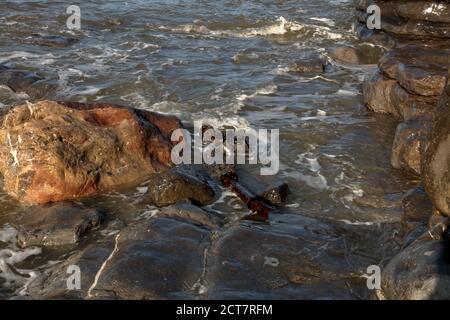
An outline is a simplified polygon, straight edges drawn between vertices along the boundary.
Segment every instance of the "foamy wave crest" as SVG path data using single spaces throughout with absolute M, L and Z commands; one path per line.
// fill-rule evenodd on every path
M 171 30 L 177 32 L 192 33 L 203 34 L 215 36 L 228 36 L 244 38 L 248 38 L 260 36 L 281 35 L 288 33 L 298 32 L 304 28 L 304 26 L 300 24 L 295 22 L 289 21 L 283 17 L 279 17 L 275 23 L 269 25 L 256 28 L 247 28 L 240 30 L 212 30 L 206 26 L 202 25 L 191 24 L 183 25 L 177 28 Z

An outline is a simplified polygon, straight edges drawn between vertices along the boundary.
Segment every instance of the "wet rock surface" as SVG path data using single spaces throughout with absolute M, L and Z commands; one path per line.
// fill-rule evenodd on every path
M 424 237 L 424 239 L 417 240 L 390 261 L 382 273 L 382 290 L 383 294 L 386 299 L 412 299 L 416 300 L 433 299 L 446 300 L 450 298 L 450 274 L 449 239 L 435 240 Z
M 287 198 L 290 191 L 289 192 L 289 187 L 286 183 L 282 183 L 278 185 L 269 189 L 268 189 L 261 194 L 261 197 L 265 200 L 270 204 L 280 205 L 281 204 L 285 202 Z
M 183 200 L 188 200 L 200 205 L 204 205 L 212 203 L 215 194 L 213 189 L 209 186 L 208 182 L 191 174 L 183 172 L 178 169 L 177 169 L 157 174 L 150 178 L 148 182 L 148 190 L 145 196 L 146 197 L 145 202 L 161 207 L 171 205 Z
M 168 136 L 174 129 L 180 127 L 180 122 L 175 118 L 129 108 L 100 104 L 83 104 L 43 101 L 33 104 L 29 103 L 9 109 L 2 119 L 0 130 L 0 139 L 3 143 L 0 149 L 1 166 L 0 171 L 4 177 L 4 189 L 21 200 L 30 203 L 44 203 L 78 198 L 95 194 L 130 184 L 166 168 L 171 165 L 170 159 L 171 143 Z
M 392 148 L 391 159 L 391 164 L 394 168 L 408 171 L 416 175 L 420 176 L 421 172 L 422 152 L 427 135 L 430 129 L 428 123 L 422 123 L 419 121 L 411 121 L 413 120 L 399 124 L 397 128 Z
M 329 65 L 325 59 L 321 57 L 322 58 L 308 59 L 300 61 L 299 61 L 292 65 L 289 69 L 290 72 L 303 73 L 307 74 L 318 73 L 322 73 L 326 72 L 327 68 Z
M 385 45 L 390 48 L 401 46 L 405 43 L 439 40 L 445 41 L 450 39 L 450 22 L 448 18 L 448 2 L 438 1 L 418 1 L 402 0 L 396 1 L 362 0 L 356 3 L 359 34 L 365 40 L 371 41 L 378 44 Z M 375 3 L 380 9 L 381 13 L 381 29 L 369 30 L 365 25 L 368 17 L 367 8 Z
M 425 187 L 436 208 L 442 213 L 446 215 L 450 215 L 450 175 L 450 125 L 450 83 L 448 83 L 444 93 L 442 96 L 435 123 L 433 124 L 433 128 L 426 143 L 424 158 L 422 165 L 423 175 L 423 179 Z
M 57 246 L 17 248 L 19 232 L 4 227 L 0 228 L 0 297 L 51 299 L 253 298 L 294 299 L 368 299 L 374 296 L 366 287 L 367 265 L 382 265 L 429 230 L 433 239 L 442 238 L 447 221 L 435 211 L 430 220 L 430 230 L 426 224 L 430 206 L 420 189 L 404 194 L 405 189 L 418 185 L 417 176 L 411 182 L 400 172 L 389 168 L 389 151 L 396 125 L 394 117 L 368 115 L 361 109 L 358 91 L 361 79 L 387 48 L 436 42 L 445 27 L 428 24 L 413 26 L 414 20 L 446 24 L 445 15 L 416 16 L 398 9 L 412 2 L 389 1 L 395 9 L 382 8 L 392 17 L 385 31 L 364 31 L 370 40 L 384 41 L 384 47 L 356 43 L 349 33 L 347 20 L 352 4 L 344 1 L 331 13 L 317 11 L 317 3 L 303 2 L 307 13 L 329 17 L 306 24 L 295 22 L 297 16 L 281 2 L 270 4 L 270 13 L 262 3 L 247 17 L 247 11 L 231 26 L 215 13 L 206 26 L 200 20 L 191 25 L 184 24 L 193 20 L 188 2 L 179 12 L 175 5 L 170 27 L 164 18 L 155 30 L 142 9 L 130 3 L 125 12 L 113 10 L 106 16 L 85 20 L 90 35 L 72 49 L 49 49 L 44 45 L 57 45 L 58 39 L 36 40 L 33 46 L 17 44 L 17 49 L 26 53 L 27 65 L 46 76 L 58 68 L 59 98 L 80 101 L 112 101 L 175 114 L 188 120 L 209 118 L 241 127 L 249 124 L 282 128 L 280 180 L 288 182 L 293 192 L 282 206 L 275 206 L 265 223 L 241 221 L 251 212 L 232 189 L 208 182 L 217 194 L 213 203 L 198 207 L 192 204 L 184 181 L 176 204 L 160 208 L 144 201 L 149 185 L 145 181 L 120 190 L 104 188 L 75 204 L 87 210 L 103 210 L 109 215 L 106 223 L 92 229 L 68 250 Z M 379 68 L 377 75 L 384 81 L 393 83 L 384 100 L 380 98 L 377 105 L 406 123 L 405 139 L 398 139 L 400 150 L 417 150 L 409 144 L 409 124 L 434 118 L 434 109 L 441 76 L 425 77 L 426 72 L 438 70 L 431 60 L 402 54 L 399 58 L 389 57 L 395 67 Z M 15 29 L 27 23 L 42 21 L 42 3 L 23 3 L 19 5 L 9 2 L 2 39 L 2 59 L 11 58 L 21 68 L 22 53 L 9 54 Z M 239 182 L 258 196 L 279 178 L 258 176 L 252 168 L 225 166 L 209 172 L 216 179 L 239 172 Z M 348 45 L 350 53 L 341 55 L 344 61 L 335 59 L 323 74 L 316 68 L 300 67 L 299 72 L 291 72 L 296 61 L 318 53 L 331 43 L 333 47 Z M 173 126 L 171 121 L 139 111 L 137 119 L 144 131 L 167 139 Z M 11 222 L 24 205 L 2 192 L 0 222 Z M 8 164 L 21 163 L 29 159 L 20 159 L 19 135 L 4 139 Z M 0 107 L 1 114 L 9 112 L 4 106 L 27 98 L 22 92 L 1 88 L 7 99 Z M 81 290 L 68 289 L 69 268 L 79 265 L 81 273 Z M 122 118 L 108 109 L 108 117 L 95 115 L 96 131 L 102 132 L 108 120 Z M 99 221 L 74 214 L 76 219 L 63 228 L 72 236 L 78 223 Z M 417 171 L 417 154 L 405 158 L 399 153 L 398 162 Z M 50 122 L 71 120 L 65 112 L 52 115 Z M 26 87 L 26 94 L 32 99 L 31 89 L 47 81 L 39 80 Z M 402 296 L 401 290 L 390 290 L 387 283 L 387 298 Z M 128 23 L 147 26 L 142 32 L 134 33 Z M 109 157 L 115 158 L 114 149 L 100 141 Z M 285 197 L 281 189 L 272 194 L 274 202 Z M 290 15 L 273 22 L 273 12 Z M 157 154 L 141 157 L 158 164 Z M 84 104 L 71 104 L 78 110 L 92 110 Z M 110 172 L 101 166 L 99 182 Z M 220 2 L 204 2 L 204 6 L 221 7 Z M 95 153 L 81 149 L 82 155 L 92 155 L 101 162 Z M 58 15 L 49 7 L 49 22 Z M 26 18 L 16 8 L 33 14 Z M 127 135 L 118 141 L 136 141 Z M 89 47 L 96 39 L 102 47 Z M 98 3 L 87 1 L 85 5 L 97 7 Z M 412 38 L 405 33 L 416 27 Z M 85 158 L 80 157 L 80 167 L 84 168 Z M 241 175 L 245 170 L 254 180 Z M 373 119 L 381 119 L 382 125 L 376 125 Z M 194 174 L 197 180 L 203 181 L 203 176 Z M 121 165 L 122 173 L 131 168 Z M 153 30 L 162 37 L 153 38 Z M 416 36 L 428 30 L 427 36 Z M 370 100 L 377 101 L 377 93 Z
M 432 213 L 432 204 L 428 196 L 423 187 L 417 187 L 410 190 L 404 195 L 402 200 L 403 204 L 404 214 L 404 223 L 413 222 L 418 222 L 427 223 Z
M 450 160 L 449 137 L 449 86 L 446 82 L 449 76 L 450 56 L 449 46 L 450 15 L 449 2 L 398 0 L 400 1 L 359 1 L 357 5 L 358 33 L 363 40 L 370 41 L 391 49 L 378 61 L 378 68 L 372 76 L 366 79 L 363 87 L 364 99 L 368 108 L 375 112 L 393 115 L 403 122 L 398 124 L 391 154 L 391 164 L 394 168 L 403 170 L 421 177 L 425 189 L 420 187 L 409 190 L 403 197 L 403 224 L 407 235 L 404 240 L 405 248 L 388 263 L 383 271 L 382 298 L 391 299 L 448 299 L 450 262 L 448 258 L 448 218 L 443 216 L 449 214 L 449 168 Z M 382 15 L 381 30 L 369 30 L 363 25 L 368 17 L 364 10 L 371 4 L 379 5 Z
M 30 283 L 27 293 L 29 297 L 51 299 L 171 299 L 200 298 L 204 299 L 275 298 L 291 299 L 312 298 L 368 298 L 369 292 L 364 290 L 354 292 L 351 288 L 362 286 L 366 279 L 361 276 L 372 259 L 377 260 L 390 255 L 395 250 L 392 246 L 379 247 L 375 255 L 370 258 L 364 254 L 370 247 L 357 247 L 358 254 L 350 253 L 346 245 L 348 238 L 341 235 L 346 226 L 331 226 L 316 220 L 293 215 L 284 215 L 282 219 L 292 222 L 287 233 L 283 223 L 276 223 L 272 226 L 247 222 L 238 222 L 226 228 L 221 228 L 204 218 L 192 220 L 193 216 L 201 217 L 200 209 L 185 205 L 176 205 L 176 210 L 185 214 L 168 214 L 174 211 L 174 207 L 169 207 L 150 219 L 139 220 L 120 230 L 112 232 L 95 245 L 89 245 L 60 262 Z M 67 268 L 71 265 L 79 266 L 83 276 L 80 290 L 67 290 Z M 361 234 L 353 233 L 351 237 L 384 237 L 372 229 L 369 236 L 366 229 Z M 334 263 L 335 259 L 344 259 L 346 268 Z M 392 227 L 384 224 L 380 229 Z
M 450 50 L 444 47 L 437 47 L 437 48 L 412 45 L 390 51 L 383 56 L 379 62 L 379 66 L 382 73 L 391 79 L 396 79 L 403 88 L 412 93 L 423 96 L 438 96 L 442 94 L 448 72 L 447 66 L 449 65 Z
M 10 224 L 18 230 L 18 245 L 22 247 L 37 246 L 54 246 L 76 244 L 84 236 L 93 229 L 98 227 L 103 223 L 106 218 L 106 213 L 101 210 L 93 208 L 88 208 L 71 203 L 66 203 L 63 202 L 49 205 L 32 207 L 27 209 L 22 214 L 17 214 L 10 220 Z
M 50 94 L 55 91 L 58 86 L 57 79 L 47 79 L 37 73 L 19 68 L 11 67 L 0 65 L 0 86 L 5 86 L 15 93 L 24 93 L 31 99 L 43 99 Z
M 366 64 L 376 64 L 384 52 L 383 48 L 371 46 L 365 44 L 361 44 L 353 47 L 347 46 L 338 47 L 330 51 L 329 56 L 338 62 L 349 64 L 359 65 Z

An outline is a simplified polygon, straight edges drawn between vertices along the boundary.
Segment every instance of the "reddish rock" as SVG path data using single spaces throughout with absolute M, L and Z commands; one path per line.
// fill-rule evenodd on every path
M 155 173 L 171 166 L 170 154 L 172 146 L 170 135 L 173 130 L 181 126 L 180 121 L 176 118 L 136 109 L 106 104 L 88 104 L 44 101 L 33 104 L 20 105 L 10 109 L 1 117 L 0 136 L 0 172 L 4 178 L 4 187 L 7 192 L 25 202 L 39 204 L 83 197 L 114 189 L 138 182 Z

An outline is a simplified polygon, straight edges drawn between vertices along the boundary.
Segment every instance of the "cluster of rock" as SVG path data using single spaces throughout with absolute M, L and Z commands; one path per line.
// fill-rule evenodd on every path
M 405 211 L 405 224 L 412 232 L 405 243 L 405 249 L 386 266 L 383 279 L 383 293 L 385 298 L 416 299 L 449 298 L 450 264 L 444 261 L 446 250 L 450 250 L 446 237 L 450 199 L 450 139 L 450 85 L 448 81 L 450 62 L 450 3 L 446 1 L 410 1 L 406 0 L 386 1 L 363 1 L 357 3 L 357 31 L 361 38 L 389 49 L 378 62 L 378 68 L 363 84 L 364 101 L 369 109 L 375 112 L 387 114 L 397 118 L 400 122 L 396 131 L 391 154 L 391 163 L 394 168 L 400 169 L 422 179 L 426 194 L 422 187 L 407 192 L 404 199 Z M 366 8 L 373 3 L 381 8 L 381 30 L 369 30 L 365 22 L 367 18 Z M 419 234 L 425 232 L 424 236 Z
M 357 0 L 356 3 L 357 22 L 355 28 L 360 38 L 365 41 L 372 42 L 390 49 L 414 43 L 423 44 L 433 44 L 435 40 L 441 41 L 448 44 L 450 37 L 450 2 L 447 0 L 438 1 L 418 0 Z M 367 8 L 372 5 L 376 5 L 380 8 L 381 20 L 381 29 L 370 29 L 367 25 L 367 19 L 375 13 Z
M 13 214 L 4 221 L 16 230 L 15 246 L 20 250 L 34 246 L 76 249 L 71 251 L 68 258 L 49 268 L 27 284 L 25 293 L 32 298 L 167 298 L 193 297 L 203 293 L 202 280 L 207 249 L 214 246 L 223 250 L 224 244 L 216 243 L 216 233 L 224 223 L 224 219 L 212 211 L 204 211 L 201 207 L 216 201 L 216 191 L 219 187 L 219 177 L 225 174 L 235 174 L 235 166 L 172 166 L 171 151 L 174 144 L 170 139 L 173 131 L 182 127 L 180 120 L 175 117 L 123 106 L 97 103 L 81 103 L 50 101 L 40 101 L 1 109 L 0 117 L 0 173 L 5 191 L 27 205 L 22 212 Z M 158 208 L 156 217 L 134 210 L 120 217 L 96 205 L 87 205 L 90 199 L 110 191 L 134 190 L 138 186 L 145 186 L 145 190 L 138 199 L 141 208 Z M 286 199 L 288 189 L 285 183 L 261 193 L 257 198 L 272 206 L 280 204 Z M 67 270 L 70 265 L 78 265 L 82 272 L 82 290 L 71 290 L 67 285 Z M 241 246 L 241 238 L 237 238 L 234 247 Z M 187 271 L 181 273 L 178 265 L 183 265 Z M 221 263 L 218 259 L 216 267 L 220 269 Z

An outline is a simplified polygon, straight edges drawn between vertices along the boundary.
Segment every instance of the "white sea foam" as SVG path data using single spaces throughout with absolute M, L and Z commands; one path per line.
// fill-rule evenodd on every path
M 339 219 L 341 220 L 337 220 L 343 222 L 349 225 L 364 226 L 370 226 L 374 224 L 374 222 L 366 222 L 356 221 L 352 221 L 345 219 Z
M 32 270 L 20 269 L 15 267 L 15 265 L 24 261 L 29 257 L 41 254 L 42 250 L 37 247 L 32 247 L 24 249 L 20 249 L 16 246 L 17 238 L 17 230 L 7 224 L 4 227 L 0 229 L 0 241 L 7 244 L 6 248 L 0 249 L 0 279 L 4 279 L 2 285 L 7 288 L 15 290 L 15 293 L 19 295 L 26 295 L 28 286 L 39 274 L 39 272 Z
M 245 101 L 245 100 L 253 98 L 260 95 L 271 95 L 276 93 L 278 88 L 275 84 L 270 84 L 266 86 L 256 90 L 254 93 L 250 94 L 242 94 L 238 95 L 236 99 L 241 102 Z
M 312 20 L 319 21 L 324 23 L 331 27 L 334 27 L 335 26 L 335 22 L 331 19 L 327 18 L 312 17 L 308 19 Z
M 248 28 L 240 30 L 212 30 L 207 27 L 203 25 L 189 24 L 185 25 L 172 29 L 172 31 L 178 32 L 202 34 L 216 36 L 227 36 L 243 38 L 249 38 L 259 36 L 282 35 L 291 32 L 297 32 L 303 29 L 304 26 L 296 22 L 289 21 L 283 17 L 279 17 L 275 23 L 265 26 L 254 28 Z M 160 27 L 160 29 L 167 29 L 164 27 Z

